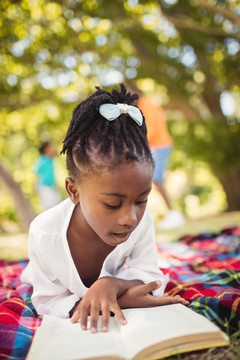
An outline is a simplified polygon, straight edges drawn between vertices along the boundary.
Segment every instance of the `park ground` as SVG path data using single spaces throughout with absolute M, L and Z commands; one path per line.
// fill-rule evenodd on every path
M 230 226 L 240 226 L 240 212 L 225 212 L 220 214 L 212 216 L 208 216 L 196 219 L 190 219 L 186 218 L 186 220 L 183 226 L 177 228 L 166 230 L 159 230 L 156 225 L 156 238 L 157 242 L 172 241 L 176 241 L 182 236 L 188 234 L 195 235 L 199 233 L 206 232 L 219 232 L 222 228 Z M 27 252 L 27 240 L 28 236 L 27 233 L 19 232 L 19 228 L 9 223 L 5 227 L 5 231 L 0 234 L 0 257 L 5 260 L 12 261 L 25 259 L 28 257 Z M 155 223 L 157 224 L 158 217 L 155 215 Z

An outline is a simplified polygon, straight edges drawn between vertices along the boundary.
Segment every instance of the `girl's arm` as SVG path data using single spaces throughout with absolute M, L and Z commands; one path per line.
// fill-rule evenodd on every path
M 42 240 L 40 232 L 30 228 L 29 237 L 29 255 L 30 261 L 21 276 L 21 281 L 29 283 L 33 286 L 32 302 L 36 310 L 39 315 L 48 314 L 54 315 L 63 318 L 69 318 L 69 312 L 80 298 L 78 295 L 71 293 L 53 274 L 50 268 L 50 264 L 45 261 L 44 253 L 43 255 L 44 250 L 40 251 L 39 246 Z M 45 249 L 46 253 L 50 249 Z

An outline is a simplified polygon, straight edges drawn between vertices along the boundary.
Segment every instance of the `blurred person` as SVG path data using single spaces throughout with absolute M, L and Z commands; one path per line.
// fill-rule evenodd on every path
M 140 109 L 141 109 L 146 120 L 148 142 L 151 149 L 154 162 L 153 182 L 167 205 L 168 211 L 165 218 L 157 224 L 159 229 L 168 229 L 181 226 L 185 222 L 184 217 L 181 212 L 173 208 L 171 202 L 164 186 L 164 177 L 169 164 L 170 156 L 172 152 L 173 142 L 167 128 L 165 116 L 163 109 L 155 99 L 149 96 L 145 96 L 141 94 L 137 104 Z
M 55 169 L 54 158 L 57 154 L 56 150 L 53 145 L 49 142 L 45 142 L 39 147 L 40 156 L 35 160 L 34 165 L 34 173 L 36 174 L 37 178 L 36 190 L 39 197 L 41 209 L 44 210 L 56 205 L 61 201 L 60 195 L 56 184 Z

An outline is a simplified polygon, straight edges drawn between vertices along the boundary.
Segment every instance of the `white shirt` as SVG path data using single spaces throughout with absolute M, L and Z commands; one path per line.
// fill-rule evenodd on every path
M 70 199 L 66 199 L 61 203 L 37 216 L 31 224 L 29 234 L 29 263 L 21 275 L 21 281 L 29 283 L 33 286 L 32 302 L 39 315 L 49 314 L 64 318 L 69 317 L 69 312 L 74 306 L 76 302 L 82 298 L 89 289 L 83 284 L 73 261 L 67 239 L 67 231 L 73 212 L 75 206 Z M 147 207 L 143 217 L 136 229 L 131 234 L 127 241 L 117 246 L 106 258 L 103 264 L 99 277 L 107 276 L 111 276 L 128 280 L 138 279 L 146 283 L 156 280 L 161 280 L 162 286 L 154 292 L 154 296 L 162 296 L 168 281 L 168 275 L 164 275 L 158 267 L 157 260 L 157 251 L 155 241 L 155 234 L 152 215 L 150 209 Z

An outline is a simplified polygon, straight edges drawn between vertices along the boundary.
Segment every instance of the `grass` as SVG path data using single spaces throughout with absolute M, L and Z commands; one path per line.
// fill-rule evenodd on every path
M 182 236 L 188 234 L 194 235 L 198 234 L 202 232 L 219 232 L 222 228 L 230 226 L 240 226 L 240 212 L 230 212 L 228 213 L 224 213 L 217 215 L 209 217 L 196 219 L 192 220 L 187 218 L 183 226 L 177 228 L 166 230 L 160 230 L 156 228 L 156 237 L 158 242 L 165 241 L 174 241 L 178 240 Z
M 240 358 L 240 321 L 239 323 L 239 330 L 234 333 L 234 334 L 230 336 L 230 345 L 225 347 L 215 347 L 198 351 L 191 352 L 182 354 L 179 354 L 175 356 L 168 357 L 167 360 L 239 360 Z
M 168 360 L 239 360 L 240 358 L 240 347 L 233 344 L 230 344 L 228 347 L 210 348 L 206 350 L 201 350 L 196 352 L 192 352 L 183 354 L 180 354 L 174 357 L 169 357 Z
M 0 249 L 1 259 L 3 259 L 7 261 L 16 261 L 26 259 L 28 258 L 27 243 L 27 234 L 25 233 L 15 233 L 13 234 L 1 234 L 0 237 Z

